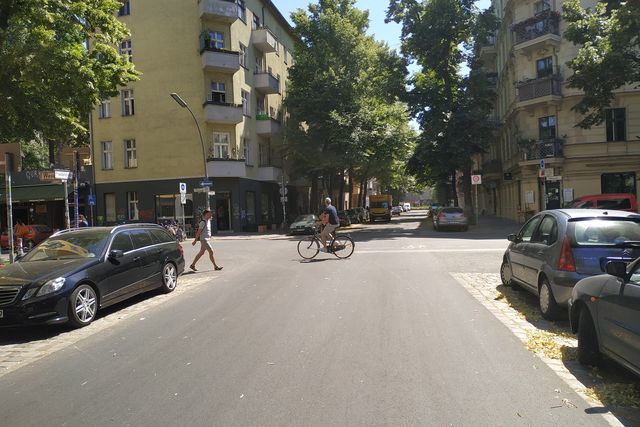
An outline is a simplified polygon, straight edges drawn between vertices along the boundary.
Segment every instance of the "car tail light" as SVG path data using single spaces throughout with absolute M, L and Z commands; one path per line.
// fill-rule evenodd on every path
M 575 259 L 574 261 L 573 253 L 568 240 L 567 236 L 565 236 L 563 241 L 559 259 L 558 264 L 558 269 L 571 272 L 575 272 L 576 270 Z

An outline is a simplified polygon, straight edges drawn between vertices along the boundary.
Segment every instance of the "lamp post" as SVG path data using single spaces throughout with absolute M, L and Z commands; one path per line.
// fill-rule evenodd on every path
M 187 109 L 190 113 L 193 118 L 197 128 L 199 134 L 202 151 L 204 171 L 205 178 L 205 182 L 209 183 L 209 178 L 207 168 L 207 160 L 204 143 L 202 135 L 197 119 L 188 105 L 176 92 L 169 94 L 176 102 L 180 106 Z M 204 188 L 206 203 L 206 209 L 210 211 L 209 190 L 209 185 L 202 187 Z

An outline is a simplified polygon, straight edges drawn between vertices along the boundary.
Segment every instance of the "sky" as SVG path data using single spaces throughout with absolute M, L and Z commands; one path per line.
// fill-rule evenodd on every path
M 389 46 L 399 51 L 400 45 L 400 41 L 401 25 L 393 22 L 385 24 L 384 20 L 386 16 L 386 12 L 389 2 L 388 0 L 357 0 L 356 7 L 369 10 L 370 23 L 369 34 L 375 35 L 375 39 L 386 41 Z M 317 0 L 273 0 L 273 2 L 283 15 L 291 22 L 290 17 L 291 12 L 299 8 L 306 10 L 309 3 L 317 3 Z M 490 4 L 490 0 L 478 0 L 476 4 L 481 9 L 487 8 Z

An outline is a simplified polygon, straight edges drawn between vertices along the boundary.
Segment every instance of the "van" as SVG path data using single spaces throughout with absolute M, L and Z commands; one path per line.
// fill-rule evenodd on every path
M 369 210 L 370 221 L 373 222 L 377 219 L 381 219 L 388 222 L 391 218 L 392 196 L 388 194 L 382 194 L 380 195 L 373 195 L 369 196 L 370 209 Z
M 406 212 L 410 211 L 411 209 L 411 204 L 406 202 L 404 204 L 403 202 L 403 207 Z
M 568 208 L 593 209 L 621 210 L 631 212 L 638 212 L 638 206 L 636 197 L 630 193 L 611 193 L 609 194 L 602 194 L 582 196 L 570 202 L 565 206 Z

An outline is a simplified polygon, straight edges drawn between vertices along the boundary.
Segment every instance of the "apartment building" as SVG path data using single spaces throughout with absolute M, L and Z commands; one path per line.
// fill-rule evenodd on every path
M 220 230 L 254 230 L 260 225 L 278 224 L 283 219 L 279 191 L 283 176 L 280 150 L 282 119 L 282 101 L 286 93 L 287 69 L 292 65 L 295 40 L 292 28 L 270 0 L 195 0 L 186 2 L 170 0 L 124 0 L 118 16 L 130 30 L 131 36 L 119 46 L 142 74 L 140 80 L 121 88 L 119 96 L 103 100 L 92 116 L 92 139 L 97 201 L 97 223 L 108 224 L 123 221 L 184 221 L 188 229 L 206 204 L 202 183 L 206 174 L 213 184 L 209 195 L 216 228 Z M 188 105 L 194 117 L 171 97 L 176 92 Z M 184 204 L 178 189 L 181 182 L 187 186 Z
M 581 195 L 621 192 L 638 194 L 638 181 L 640 177 L 640 91 L 630 85 L 619 89 L 602 125 L 587 129 L 576 127 L 582 116 L 571 109 L 580 99 L 581 92 L 567 86 L 567 78 L 573 73 L 566 63 L 576 55 L 578 48 L 563 37 L 566 25 L 562 18 L 562 0 L 493 0 L 492 4 L 502 24 L 494 37 L 480 51 L 485 70 L 497 94 L 492 120 L 495 124 L 495 141 L 476 166 L 484 175 L 479 200 L 480 209 L 486 213 L 522 221 L 539 210 L 558 208 Z M 585 1 L 582 6 L 594 6 L 596 1 Z

